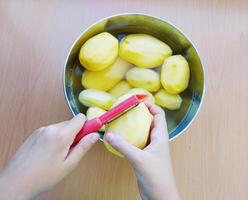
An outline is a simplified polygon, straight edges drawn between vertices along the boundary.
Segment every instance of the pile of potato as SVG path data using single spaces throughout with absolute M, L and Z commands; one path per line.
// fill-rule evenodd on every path
M 182 55 L 173 55 L 172 49 L 165 43 L 150 35 L 144 34 L 130 34 L 126 36 L 120 41 L 109 33 L 104 32 L 94 36 L 86 41 L 81 48 L 79 55 L 79 60 L 81 64 L 85 69 L 82 75 L 82 84 L 85 89 L 79 94 L 79 101 L 85 106 L 90 107 L 87 112 L 88 120 L 100 115 L 108 110 L 117 102 L 125 96 L 129 96 L 135 94 L 148 94 L 151 102 L 170 110 L 175 110 L 180 108 L 182 100 L 179 94 L 187 88 L 189 83 L 190 73 L 188 62 Z M 130 136 L 126 137 L 132 143 L 140 148 L 145 146 L 149 132 L 150 124 L 152 120 L 146 114 L 148 111 L 145 106 L 141 106 L 143 111 L 138 114 L 142 119 L 142 112 L 145 114 L 148 126 L 145 131 L 141 129 L 142 143 L 140 137 L 130 139 Z M 123 132 L 123 128 L 118 129 L 111 127 L 111 123 L 107 126 L 115 131 Z M 122 134 L 122 136 L 130 135 L 131 128 Z M 120 123 L 124 124 L 130 119 L 126 119 Z M 128 112 L 128 117 L 133 114 Z M 102 127 L 102 132 L 106 127 Z M 134 112 L 133 116 L 137 117 Z M 137 132 L 137 127 L 135 131 Z

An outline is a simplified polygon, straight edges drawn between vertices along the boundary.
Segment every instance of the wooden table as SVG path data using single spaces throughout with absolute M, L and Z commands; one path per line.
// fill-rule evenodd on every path
M 64 1 L 14 1 L 0 0 L 0 118 L 0 166 L 3 166 L 6 161 L 35 129 L 41 126 L 70 118 L 71 114 L 66 104 L 63 93 L 62 80 L 63 65 L 68 51 L 75 38 L 88 26 L 97 20 L 110 15 L 123 12 L 142 12 L 158 16 L 173 23 L 182 29 L 194 42 L 198 48 L 205 64 L 206 76 L 206 97 L 201 111 L 198 117 L 186 133 L 171 143 L 171 150 L 176 177 L 182 199 L 193 200 L 248 200 L 248 132 L 246 128 L 248 121 L 248 11 L 248 1 L 240 0 L 206 0 L 202 1 L 194 0 L 187 1 L 181 0 L 170 1 L 156 0 L 150 1 L 146 0 Z M 49 192 L 42 195 L 39 199 L 63 200 L 92 199 L 106 200 L 115 199 L 139 199 L 134 174 L 127 160 L 117 158 L 106 152 L 102 144 L 98 143 L 83 159 L 78 168 L 62 182 Z

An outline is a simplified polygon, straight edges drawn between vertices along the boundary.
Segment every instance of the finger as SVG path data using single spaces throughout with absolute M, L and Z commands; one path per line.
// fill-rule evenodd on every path
M 164 141 L 168 140 L 168 132 L 167 130 L 163 128 L 164 129 L 159 129 L 155 128 L 157 129 L 152 129 L 150 133 L 150 144 L 154 143 L 158 141 Z
M 162 110 L 159 106 L 158 106 L 151 103 L 147 101 L 144 102 L 147 107 L 151 113 L 151 114 L 155 115 L 160 114 L 164 114 L 163 108 Z
M 145 103 L 149 110 L 154 116 L 153 121 L 151 127 L 151 131 L 150 138 L 152 143 L 153 140 L 160 139 L 165 139 L 167 136 L 168 135 L 167 130 L 167 125 L 165 117 L 165 115 L 164 111 L 160 107 L 150 103 L 151 102 L 145 102 Z
M 51 133 L 56 133 L 68 124 L 68 121 L 64 121 L 62 122 L 61 122 L 54 124 L 49 125 L 45 127 L 40 127 L 42 128 L 38 129 L 38 132 L 41 132 L 45 130 Z
M 67 123 L 68 125 L 68 121 L 64 121 L 59 123 L 48 125 L 49 126 L 39 128 L 35 133 L 36 135 L 45 139 L 49 141 L 52 141 L 57 140 L 61 142 L 62 144 L 63 140 L 64 142 L 63 137 L 60 137 L 60 133 L 64 126 L 65 127 Z
M 146 105 L 149 110 L 154 117 L 153 124 L 154 129 L 155 127 L 160 125 L 161 124 L 166 124 L 165 121 L 166 121 L 165 118 L 165 114 L 163 110 L 163 109 L 160 108 L 160 107 L 150 103 L 151 102 L 145 102 Z
M 83 126 L 86 120 L 86 116 L 80 113 L 70 120 L 68 122 L 65 126 L 61 129 L 60 134 L 62 134 L 66 142 L 67 140 L 67 144 L 72 144 L 73 141 L 76 136 Z
M 100 136 L 96 133 L 92 133 L 88 135 L 87 135 L 83 138 L 80 141 L 76 146 L 72 148 L 67 156 L 66 160 L 65 161 L 69 164 L 77 164 L 85 154 L 85 153 L 91 149 L 94 144 L 98 141 L 99 137 Z
M 61 128 L 67 125 L 69 121 L 70 120 L 65 120 L 67 121 L 63 121 L 52 125 L 52 126 L 56 126 L 60 128 Z
M 122 137 L 116 134 L 110 133 L 106 133 L 105 137 L 108 143 L 114 147 L 115 149 L 119 151 L 127 157 L 130 161 L 135 162 L 139 156 L 141 152 L 141 150 L 134 146 L 135 145 L 130 144 Z

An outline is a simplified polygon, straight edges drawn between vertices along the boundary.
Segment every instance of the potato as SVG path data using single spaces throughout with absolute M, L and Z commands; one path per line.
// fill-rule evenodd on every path
M 144 69 L 136 67 L 134 67 L 127 72 L 126 77 L 127 81 L 134 87 L 144 88 L 145 89 L 151 92 L 155 92 L 161 87 L 159 75 L 154 71 L 150 69 Z
M 122 136 L 126 141 L 135 146 L 141 149 L 145 147 L 146 146 L 149 135 L 150 128 L 153 118 L 148 109 L 144 103 L 140 103 L 135 107 L 130 110 L 129 111 L 113 121 L 106 125 L 106 132 L 110 132 L 114 134 L 118 134 Z M 112 153 L 118 156 L 123 157 L 123 155 L 112 147 L 106 140 L 104 136 L 104 143 L 106 148 Z M 123 95 L 125 96 L 121 96 L 113 106 L 115 106 L 132 95 Z
M 170 57 L 166 59 L 162 67 L 161 74 L 161 81 L 162 85 L 167 92 L 173 94 L 178 94 L 186 89 L 188 86 L 190 75 L 190 71 L 188 63 L 184 57 L 180 55 L 176 55 Z
M 96 107 L 91 107 L 87 110 L 86 115 L 88 120 L 90 120 L 100 116 L 104 114 L 106 111 L 100 108 Z M 105 126 L 102 126 L 100 130 L 101 131 L 105 132 L 103 131 L 105 131 Z
M 147 100 L 152 103 L 154 104 L 155 102 L 155 100 L 152 94 L 153 93 L 151 93 L 145 89 L 143 88 L 134 88 L 130 90 L 129 90 L 127 94 L 133 94 L 131 95 L 140 94 L 147 94 L 149 96 Z
M 117 58 L 118 52 L 118 41 L 115 37 L 110 34 L 106 32 L 105 32 L 98 34 L 87 40 L 83 45 L 80 50 L 79 56 L 79 60 L 82 66 L 84 66 L 87 70 L 92 71 L 97 71 L 102 70 L 107 67 L 111 65 L 115 60 Z
M 111 89 L 109 90 L 109 94 L 110 94 L 118 98 L 119 97 L 125 94 L 132 88 L 130 84 L 127 81 L 123 80 L 121 81 L 115 86 Z
M 116 99 L 111 95 L 106 92 L 94 89 L 85 89 L 87 90 L 83 90 L 79 95 L 79 101 L 84 105 L 88 107 L 99 107 L 105 110 L 108 110 L 112 106 Z
M 155 97 L 155 101 L 157 105 L 161 106 L 170 110 L 175 110 L 180 108 L 182 102 L 182 98 L 177 94 L 171 94 L 167 93 L 164 89 L 160 89 L 154 96 Z
M 110 89 L 116 85 L 125 75 L 128 70 L 133 66 L 129 63 L 125 61 L 120 58 L 116 58 L 118 59 L 110 66 L 103 70 L 95 72 L 89 71 L 85 71 L 82 76 L 81 82 L 84 88 L 93 89 L 97 89 L 106 91 Z
M 130 34 L 123 39 L 120 44 L 119 52 L 119 56 L 124 59 L 131 63 L 132 63 L 139 67 L 145 68 L 149 68 L 157 66 L 163 63 L 164 59 L 172 55 L 172 51 L 170 47 L 168 45 L 154 37 L 150 35 L 144 34 Z

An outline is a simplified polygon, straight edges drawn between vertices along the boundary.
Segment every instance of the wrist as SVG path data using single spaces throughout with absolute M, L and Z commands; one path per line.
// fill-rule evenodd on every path
M 154 196 L 155 198 L 153 199 L 161 200 L 165 200 L 163 199 L 170 200 L 179 200 L 179 194 L 175 183 L 171 183 L 169 184 L 165 184 L 165 185 L 161 187 L 162 186 L 158 186 L 154 188 Z
M 179 200 L 179 194 L 175 185 L 174 187 L 169 186 L 155 185 L 151 187 L 147 186 L 149 185 L 140 184 L 138 180 L 139 189 L 142 200 L 149 200 L 153 199 L 160 200 Z
M 148 200 L 152 199 L 161 200 L 180 200 L 179 195 L 174 177 L 171 173 L 166 175 L 162 174 L 153 173 L 152 178 L 151 176 L 147 176 L 136 172 L 136 175 L 139 188 L 140 194 L 143 200 Z
M 16 174 L 11 175 L 7 172 L 3 170 L 1 171 L 0 172 L 0 199 L 3 200 L 15 200 L 27 200 L 32 199 L 35 195 L 35 194 L 32 190 L 32 184 L 26 184 L 23 178 L 19 176 L 14 175 Z

